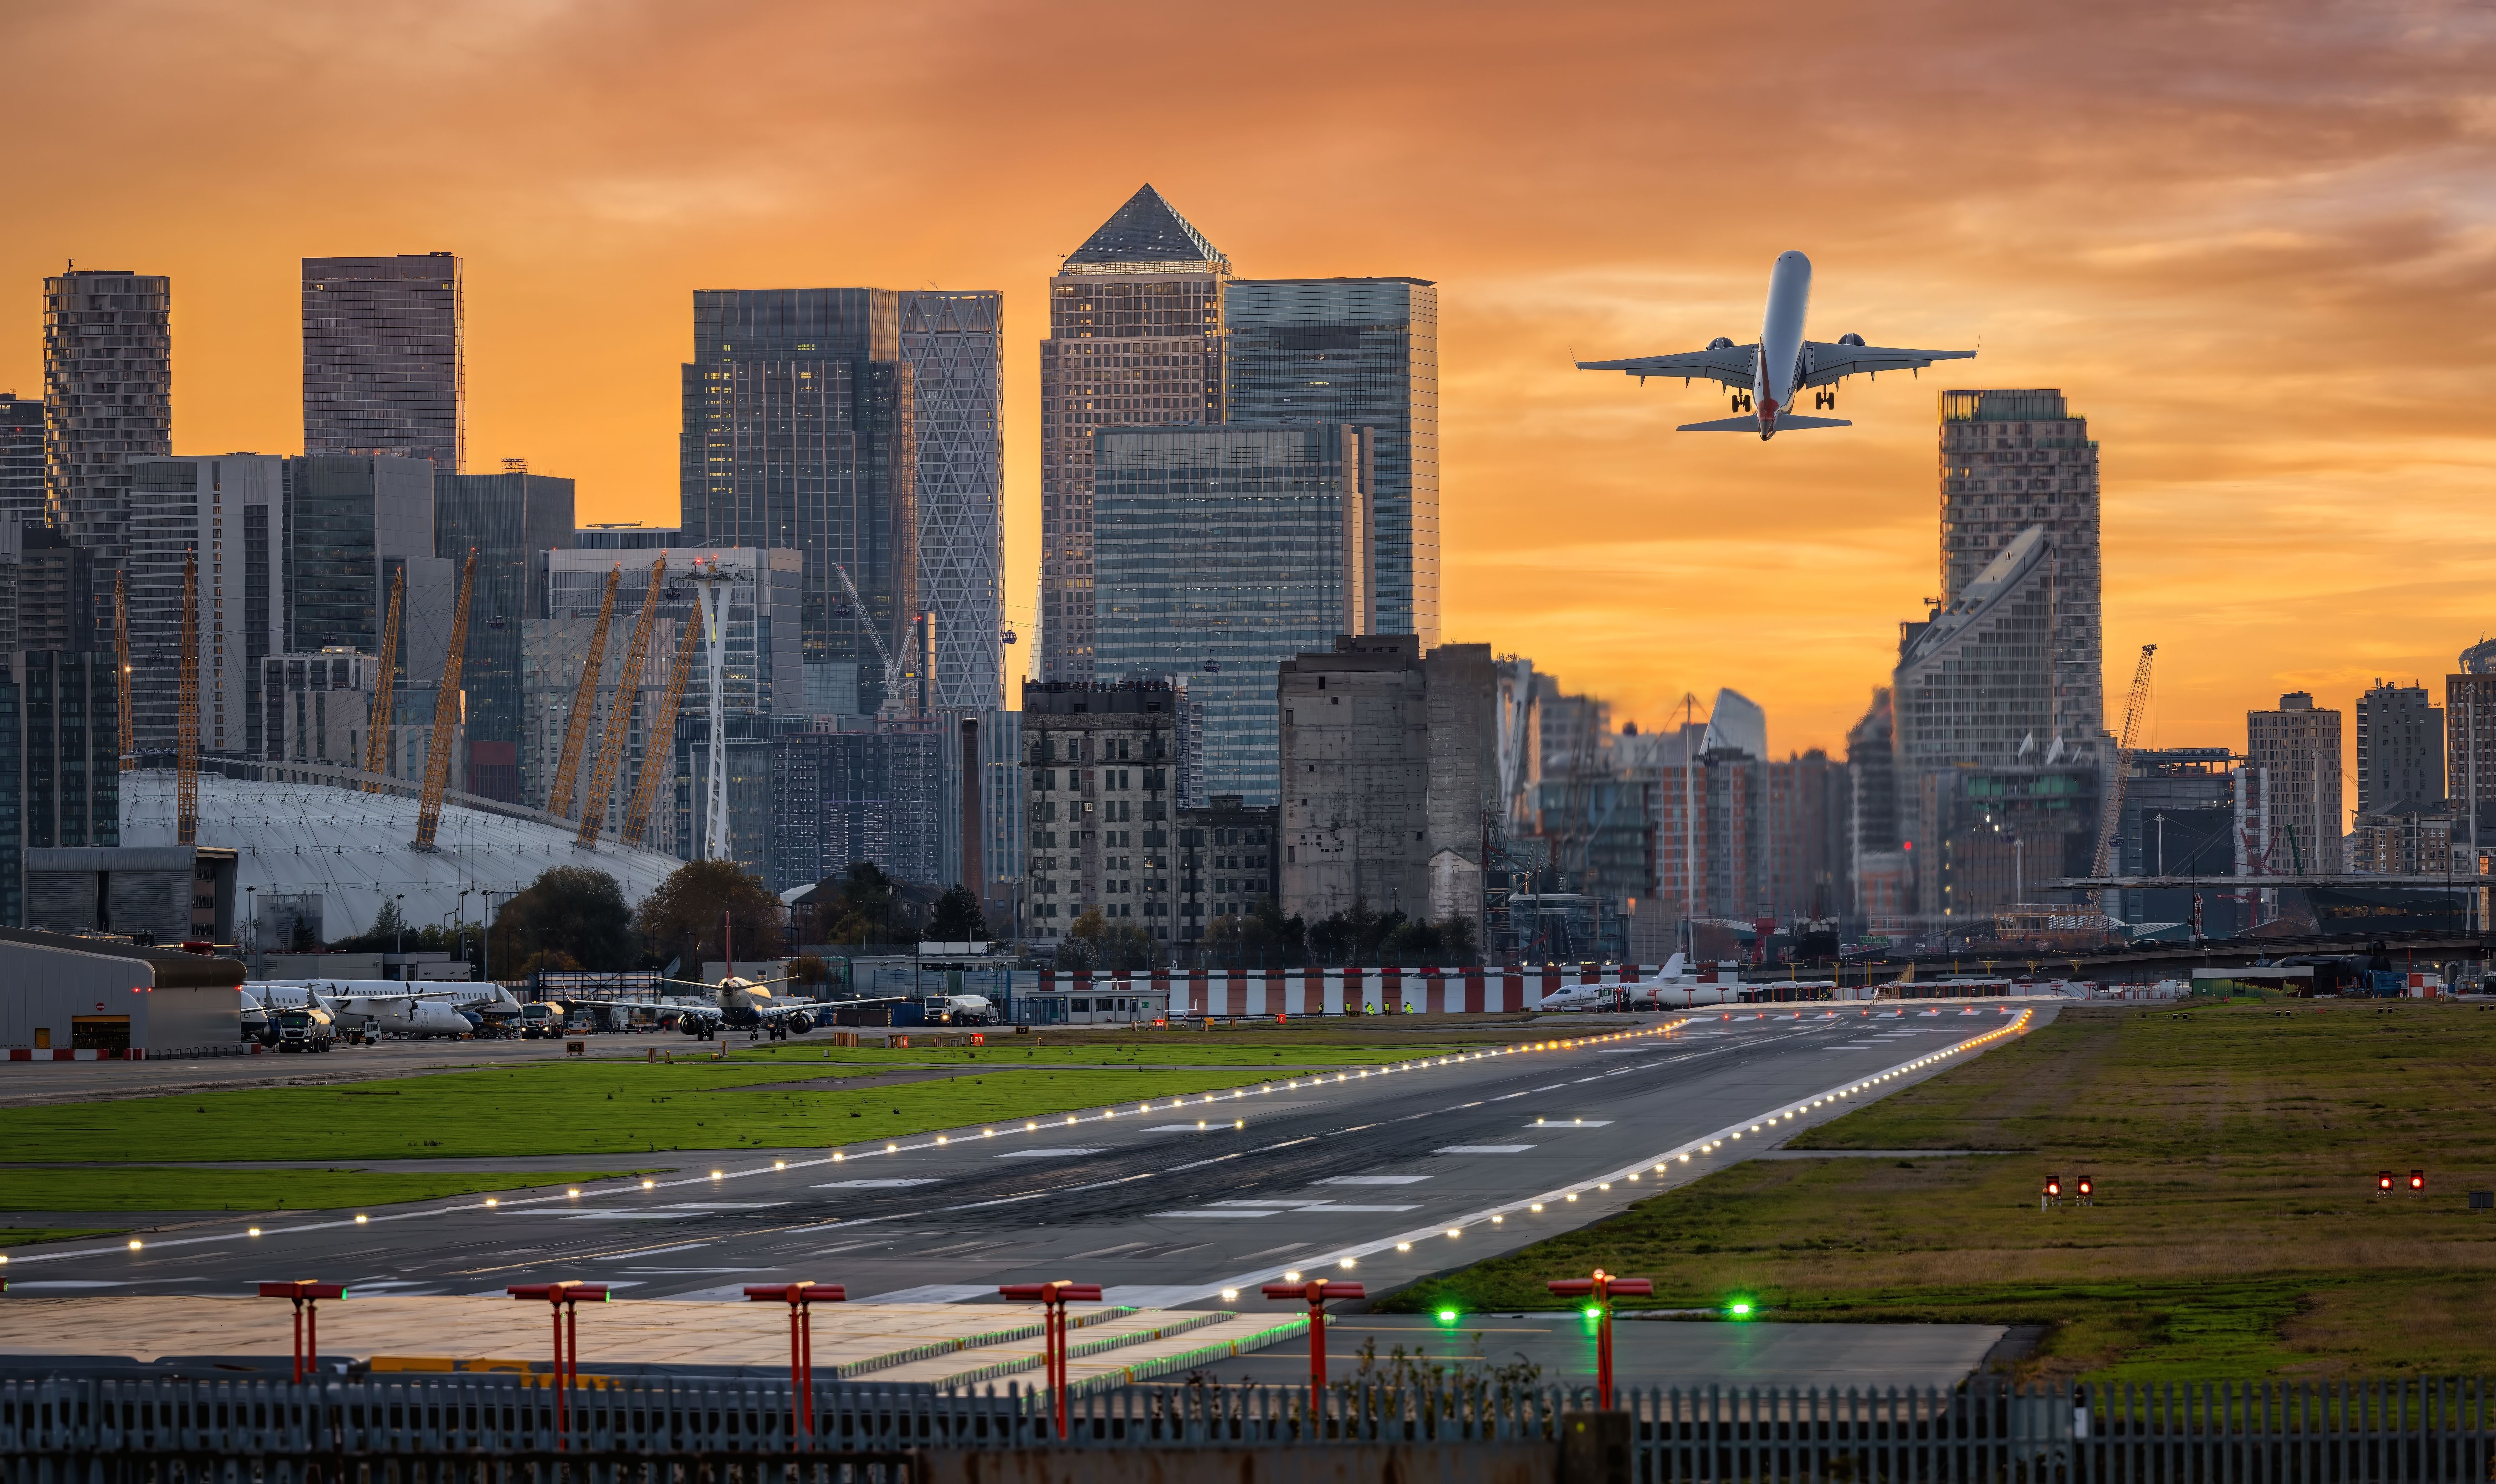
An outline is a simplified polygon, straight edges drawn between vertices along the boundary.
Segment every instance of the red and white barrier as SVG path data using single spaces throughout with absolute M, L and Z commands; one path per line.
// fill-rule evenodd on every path
M 145 1059 L 146 1054 L 143 1048 L 99 1050 L 95 1049 L 8 1048 L 7 1059 L 12 1062 L 45 1062 L 136 1060 Z

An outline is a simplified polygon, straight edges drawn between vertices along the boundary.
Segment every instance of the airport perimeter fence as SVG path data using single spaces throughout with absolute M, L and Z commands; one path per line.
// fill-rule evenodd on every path
M 1693 1484 L 1702 1481 L 2019 1481 L 2023 1484 L 2433 1484 L 2490 1478 L 2496 1400 L 2480 1379 L 2023 1387 L 1985 1377 L 1955 1387 L 1812 1389 L 1712 1386 L 1634 1390 L 1611 1411 L 1594 1411 L 1591 1388 L 1505 1384 L 1478 1375 L 1419 1385 L 1337 1384 L 1312 1416 L 1306 1390 L 1181 1384 L 1071 1398 L 1068 1437 L 1058 1439 L 1051 1399 L 1030 1391 L 971 1395 L 841 1385 L 817 1386 L 813 1434 L 792 1434 L 787 1383 L 588 1377 L 564 1405 L 540 1377 L 483 1376 L 418 1379 L 336 1378 L 298 1384 L 244 1380 L 84 1378 L 0 1381 L 0 1478 L 7 1484 L 949 1484 L 981 1480 L 1450 1479 L 1497 1484 Z

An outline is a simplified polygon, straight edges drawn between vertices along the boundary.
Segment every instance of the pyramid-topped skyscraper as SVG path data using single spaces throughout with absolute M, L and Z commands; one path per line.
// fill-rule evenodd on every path
M 1089 681 L 1095 678 L 1091 435 L 1096 427 L 1151 423 L 1210 424 L 1223 420 L 1221 283 L 1232 272 L 1229 260 L 1147 183 L 1067 259 L 1050 284 L 1049 336 L 1041 343 L 1043 526 L 1041 680 Z

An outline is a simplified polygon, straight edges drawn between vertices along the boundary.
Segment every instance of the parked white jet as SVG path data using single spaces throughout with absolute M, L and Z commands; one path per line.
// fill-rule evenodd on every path
M 1795 416 L 1788 410 L 1803 388 L 1816 388 L 1815 407 L 1835 409 L 1835 386 L 1847 376 L 1901 369 L 1916 370 L 1942 359 L 1970 358 L 1977 353 L 1868 347 L 1859 334 L 1848 333 L 1827 344 L 1802 338 L 1813 271 L 1806 256 L 1790 250 L 1775 260 L 1758 342 L 1741 346 L 1721 335 L 1701 351 L 1605 361 L 1577 362 L 1578 369 L 1618 371 L 1640 378 L 1677 376 L 1686 381 L 1709 378 L 1732 389 L 1733 417 L 1681 425 L 1679 431 L 1757 431 L 1763 442 L 1782 429 L 1851 426 L 1851 419 Z
M 1624 983 L 1566 985 L 1538 1001 L 1535 1007 L 1542 1010 L 1558 1011 L 1649 1006 L 1654 1004 L 1654 986 L 1658 981 L 1649 980 Z M 1660 970 L 1663 980 L 1672 980 L 1680 976 L 1683 955 L 1676 951 Z

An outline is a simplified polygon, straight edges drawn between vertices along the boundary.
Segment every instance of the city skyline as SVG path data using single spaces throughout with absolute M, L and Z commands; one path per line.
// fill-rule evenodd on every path
M 1270 130 L 1214 150 L 1139 129 L 1157 104 L 1106 100 L 1121 147 L 1087 146 L 1080 172 L 1015 124 L 1045 116 L 1067 29 L 1006 22 L 963 43 L 984 96 L 942 119 L 914 117 L 911 161 L 710 156 L 711 146 L 666 137 L 705 101 L 747 106 L 660 66 L 682 46 L 802 52 L 819 20 L 769 5 L 727 15 L 691 42 L 645 16 L 453 9 L 385 56 L 352 34 L 314 26 L 288 53 L 356 59 L 287 101 L 294 113 L 353 76 L 403 84 L 385 104 L 302 139 L 247 87 L 204 113 L 145 93 L 99 127 L 150 140 L 111 175 L 20 202 L 1 262 L 0 390 L 42 393 L 40 282 L 70 259 L 174 278 L 174 448 L 299 452 L 300 260 L 326 254 L 457 251 L 466 264 L 471 464 L 513 454 L 579 479 L 581 519 L 671 522 L 682 307 L 690 290 L 859 283 L 983 285 L 1005 294 L 1006 615 L 1029 639 L 1039 547 L 1037 344 L 1053 259 L 1147 180 L 1260 278 L 1418 272 L 1441 290 L 1445 637 L 1523 654 L 1648 728 L 1682 692 L 1740 686 L 1778 717 L 1775 751 L 1841 744 L 1931 586 L 1933 410 L 1943 380 L 1847 387 L 1859 425 L 1817 444 L 1711 449 L 1669 433 L 1686 399 L 1570 374 L 1567 359 L 1748 330 L 1763 258 L 1799 246 L 1826 270 L 1831 328 L 1984 348 L 1950 386 L 2060 386 L 2109 449 L 2103 495 L 2106 650 L 2116 682 L 2142 642 L 2161 645 L 2145 743 L 2242 745 L 2242 715 L 2297 689 L 2344 710 L 2380 676 L 2429 685 L 2487 626 L 2480 574 L 2496 550 L 2469 522 L 2496 451 L 2463 400 L 2469 340 L 2445 328 L 2487 276 L 2462 198 L 2482 195 L 2487 163 L 2466 108 L 2496 41 L 2480 19 L 2401 15 L 2278 25 L 2148 8 L 2019 19 L 1941 4 L 1877 22 L 1837 9 L 1777 52 L 1729 22 L 1577 7 L 1521 35 L 1480 16 L 1433 22 L 1450 66 L 1407 80 L 1331 152 L 1308 148 L 1334 114 L 1278 98 Z M 139 78 L 221 60 L 251 76 L 296 13 L 273 5 L 134 35 L 111 7 L 8 21 L 5 35 L 45 55 L 113 44 Z M 1841 121 L 1811 123 L 1774 163 L 1657 133 L 1647 109 L 1668 98 L 1695 111 L 1765 64 L 1809 92 L 1879 71 L 1895 81 Z M 943 9 L 856 40 L 862 60 L 895 59 L 894 78 L 796 106 L 798 135 L 840 134 L 920 85 L 900 60 Z M 360 155 L 402 160 L 404 190 L 315 201 L 277 182 Z M 1232 39 L 1221 71 L 1289 91 L 1263 41 Z M 260 187 L 267 208 L 175 230 L 198 202 Z M 70 117 L 66 77 L 30 77 L 30 117 Z M 1993 15 L 1982 77 L 1948 42 L 1975 15 Z M 592 93 L 578 128 L 538 130 L 563 102 Z M 1705 235 L 1672 230 L 1692 208 L 1725 217 Z M 1495 66 L 1508 87 L 1483 110 L 1479 82 Z

